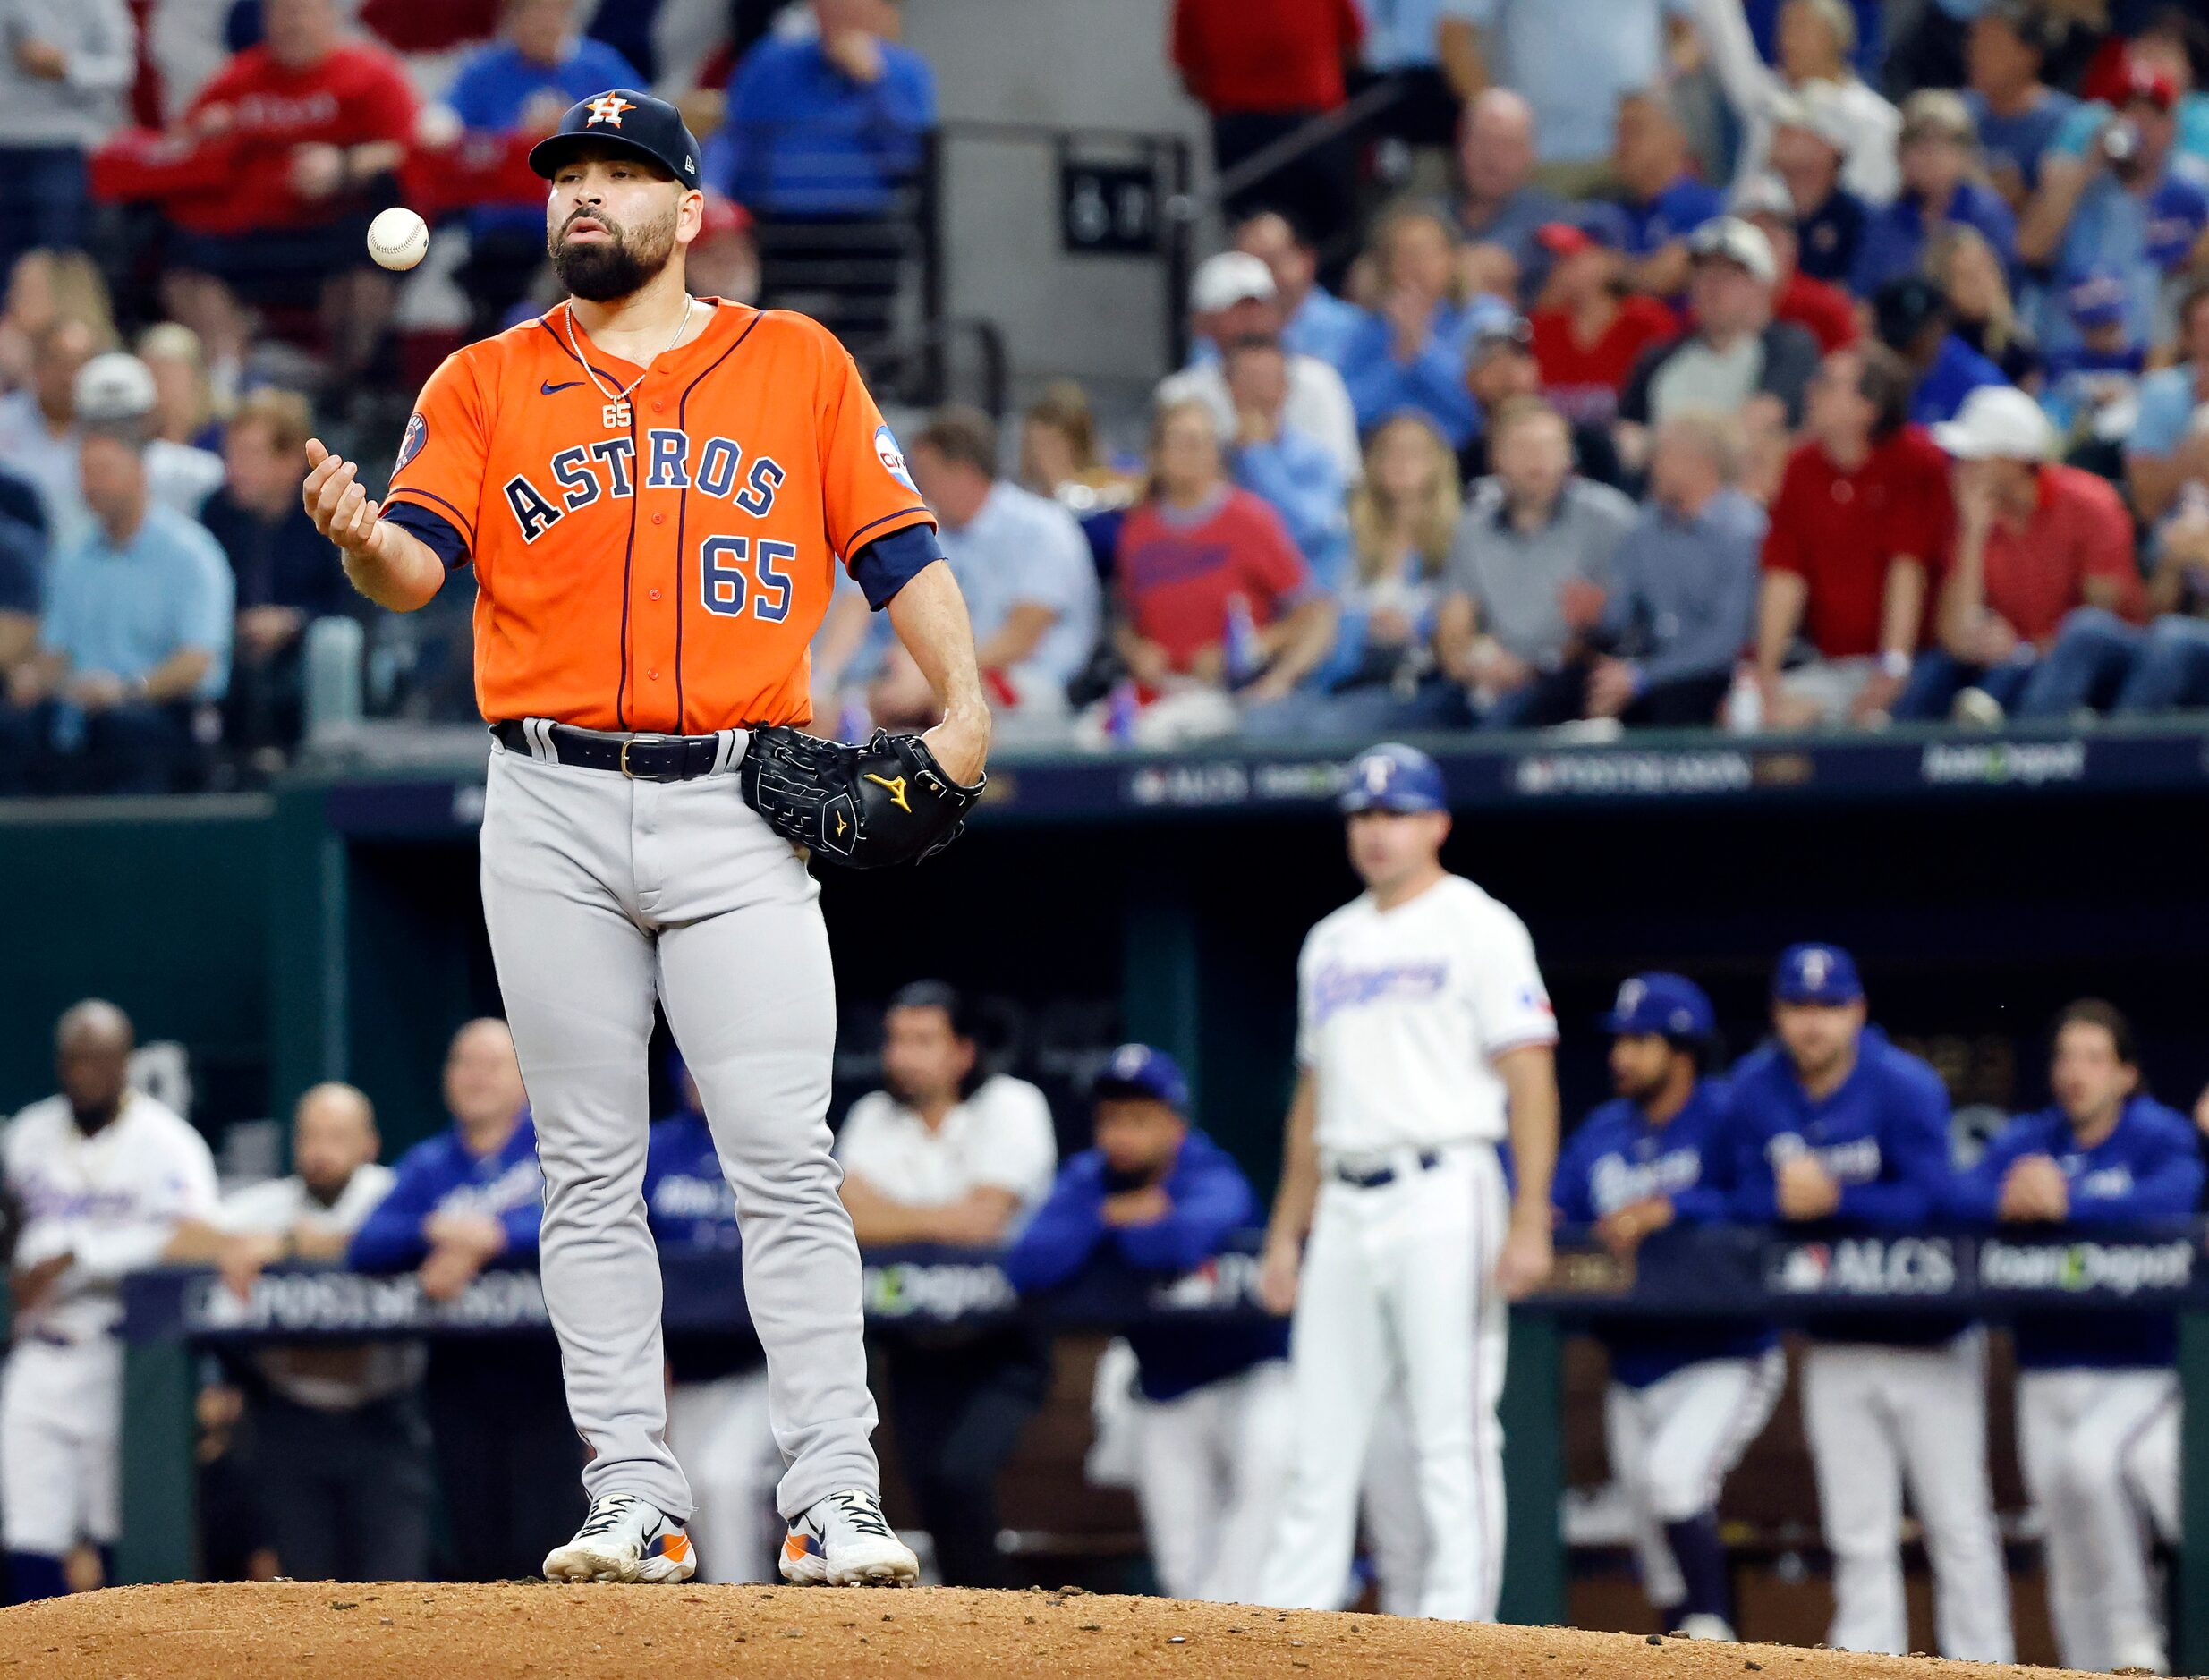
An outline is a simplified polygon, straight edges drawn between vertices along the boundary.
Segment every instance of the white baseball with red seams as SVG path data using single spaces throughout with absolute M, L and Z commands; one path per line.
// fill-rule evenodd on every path
M 402 271 L 411 269 L 420 263 L 428 250 L 429 228 L 421 216 L 404 207 L 391 207 L 378 213 L 370 225 L 366 242 L 372 259 L 387 270 Z
M 1494 1413 L 1503 1385 L 1507 1314 L 1492 1277 L 1508 1223 L 1508 1195 L 1495 1146 L 1506 1134 L 1506 1088 L 1492 1062 L 1511 1048 L 1555 1041 L 1557 1025 L 1527 931 L 1517 915 L 1468 879 L 1450 875 L 1385 912 L 1369 893 L 1322 920 L 1307 938 L 1299 963 L 1299 1064 L 1314 1086 L 1321 1184 L 1299 1279 L 1291 1343 L 1298 1447 L 1258 1597 L 1277 1607 L 1336 1608 L 1348 1578 L 1367 1445 L 1392 1381 L 1401 1381 L 1428 1543 L 1416 1613 L 1447 1619 L 1493 1619 L 1501 1573 L 1504 1509 L 1500 1428 Z

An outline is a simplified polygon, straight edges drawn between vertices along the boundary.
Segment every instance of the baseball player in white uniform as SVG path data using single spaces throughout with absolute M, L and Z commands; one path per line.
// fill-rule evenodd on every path
M 1376 1413 L 1392 1383 L 1404 1387 L 1429 1546 L 1419 1613 L 1449 1619 L 1492 1619 L 1500 1583 L 1505 1507 L 1497 1403 L 1504 1385 L 1505 1298 L 1535 1287 L 1551 1266 L 1550 1193 L 1558 1136 L 1554 1015 L 1523 922 L 1474 884 L 1443 870 L 1439 853 L 1450 828 L 1440 769 L 1416 749 L 1387 743 L 1356 759 L 1344 799 L 1350 858 L 1368 891 L 1315 926 L 1299 958 L 1299 1078 L 1288 1120 L 1285 1165 L 1262 1261 L 1262 1291 L 1277 1311 L 1293 1309 L 1291 1358 L 1296 1404 L 1297 1454 L 1262 1581 L 1261 1601 L 1282 1607 L 1332 1608 L 1341 1603 L 1352 1558 L 1361 1473 Z M 1514 1195 L 1496 1151 L 1508 1130 L 1517 1165 Z
M 15 1602 L 64 1593 L 64 1557 L 81 1543 L 110 1548 L 119 1533 L 118 1436 L 122 1402 L 121 1277 L 157 1261 L 180 1218 L 208 1218 L 217 1205 L 217 1175 L 205 1141 L 173 1110 L 126 1085 L 134 1031 L 128 1018 L 112 1004 L 88 999 L 64 1014 L 56 1033 L 60 1093 L 21 1110 L 7 1130 L 0 1166 L 17 1220 L 11 1279 L 16 1307 L 11 1347 L 0 1382 L 0 1511 Z

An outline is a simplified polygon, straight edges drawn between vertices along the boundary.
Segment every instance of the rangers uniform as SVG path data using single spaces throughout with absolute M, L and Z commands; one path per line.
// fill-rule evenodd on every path
M 1508 1199 L 1496 1146 L 1506 1137 L 1506 1086 L 1492 1063 L 1509 1049 L 1555 1042 L 1557 1025 L 1527 933 L 1518 917 L 1469 880 L 1447 875 L 1416 897 L 1383 912 L 1369 893 L 1325 918 L 1309 934 L 1299 960 L 1299 1063 L 1316 1089 L 1315 1134 L 1321 1182 L 1301 1274 L 1291 1335 L 1298 1445 L 1260 1598 L 1279 1606 L 1335 1607 L 1348 1578 L 1366 1449 L 1393 1375 L 1401 1377 L 1417 1464 L 1418 1499 L 1430 1542 L 1420 1614 L 1455 1619 L 1491 1619 L 1500 1582 L 1504 1513 L 1500 1426 L 1494 1413 L 1505 1377 L 1506 1319 L 1492 1278 L 1506 1235 Z
M 127 1090 L 114 1118 L 89 1135 L 80 1128 L 67 1097 L 56 1095 L 21 1110 L 9 1128 L 0 1152 L 8 1193 L 22 1212 L 13 1261 L 19 1270 L 66 1253 L 73 1260 L 41 1300 L 16 1315 L 0 1390 L 0 1514 L 18 1598 L 61 1591 L 60 1558 L 82 1541 L 106 1548 L 119 1537 L 118 1450 L 123 1365 L 119 1282 L 126 1273 L 157 1263 L 181 1219 L 211 1219 L 218 1202 L 215 1168 L 205 1141 L 187 1122 L 155 1099 Z
M 1958 1318 L 1860 1315 L 1815 1325 L 1803 1368 L 1804 1419 L 1819 1487 L 1822 1527 L 1833 1560 L 1836 1608 L 1828 1642 L 1836 1649 L 1900 1654 L 1909 1650 L 1899 1546 L 1904 1487 L 1923 1525 L 1935 1583 L 1935 1627 L 1943 1656 L 1991 1663 L 2014 1660 L 2008 1589 L 1987 1469 L 1984 1333 Z M 1810 1097 L 1783 1048 L 1766 1044 L 1735 1065 L 1729 1085 L 1743 1138 L 1737 1212 L 1747 1220 L 1778 1222 L 1775 1167 L 1793 1154 L 1811 1152 L 1839 1186 L 1838 1226 L 1859 1234 L 1917 1235 L 1950 1206 L 1949 1101 L 1938 1073 L 1869 1026 L 1859 1032 L 1851 1069 L 1839 1087 L 1820 1099 Z M 1836 946 L 1795 946 L 1782 956 L 1774 993 L 1780 1002 L 1848 1005 L 1863 997 L 1853 961 Z
M 2181 1396 L 2176 1369 L 2176 1322 L 2170 1313 L 2021 1314 L 2015 1326 L 2020 1457 L 2031 1495 L 2043 1517 L 2051 1609 L 2061 1661 L 2068 1668 L 2164 1670 L 2167 1650 L 2150 1543 L 2179 1539 L 2179 1454 Z M 2069 1218 L 2057 1229 L 2120 1240 L 2173 1229 L 2193 1211 L 2205 1178 L 2193 1126 L 2185 1116 L 2143 1094 L 2126 1100 L 2113 1131 L 2091 1148 L 2081 1148 L 2060 1107 L 2018 1117 L 1999 1135 L 1958 1192 L 1964 1209 L 1981 1218 L 1994 1218 L 2004 1175 L 2018 1159 L 2036 1154 L 2055 1160 L 2069 1188 Z

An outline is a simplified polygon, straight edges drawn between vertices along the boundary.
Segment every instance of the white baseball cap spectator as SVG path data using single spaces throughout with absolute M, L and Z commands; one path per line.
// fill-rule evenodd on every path
M 1766 172 L 1749 176 L 1735 190 L 1729 205 L 1729 214 L 1749 223 L 1763 216 L 1794 224 L 1798 212 L 1793 192 L 1778 175 Z
M 87 361 L 75 377 L 74 395 L 75 415 L 81 424 L 97 425 L 140 420 L 152 413 L 158 397 L 154 376 L 144 361 L 128 352 L 115 351 L 97 355 Z
M 1777 263 L 1768 238 L 1762 231 L 1737 216 L 1730 215 L 1706 222 L 1692 233 L 1687 242 L 1690 256 L 1697 259 L 1719 258 L 1734 262 L 1761 282 L 1770 285 L 1777 280 Z
M 1983 386 L 1969 393 L 1954 420 L 1933 427 L 1934 441 L 1951 457 L 1964 461 L 1995 459 L 2040 462 L 2052 455 L 2057 438 L 2052 423 L 2039 403 L 2025 392 L 2007 385 Z
M 1218 253 L 1198 266 L 1191 283 L 1190 307 L 1194 314 L 1214 314 L 1245 301 L 1272 301 L 1277 295 L 1277 286 L 1268 263 L 1255 256 L 1237 250 Z

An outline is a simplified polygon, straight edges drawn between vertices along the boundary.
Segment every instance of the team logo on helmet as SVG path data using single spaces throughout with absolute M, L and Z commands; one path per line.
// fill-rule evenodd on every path
M 1395 768 L 1394 760 L 1383 756 L 1375 756 L 1365 760 L 1364 771 L 1367 792 L 1371 794 L 1378 795 L 1387 791 Z
M 1647 988 L 1645 983 L 1637 977 L 1623 981 L 1617 995 L 1614 1013 L 1622 1017 L 1631 1017 L 1638 1011 L 1646 996 Z
M 1821 990 L 1825 987 L 1831 975 L 1831 957 L 1830 953 L 1821 948 L 1813 948 L 1804 953 L 1800 960 L 1802 978 L 1805 988 L 1812 990 Z
M 590 114 L 587 125 L 595 125 L 603 123 L 617 128 L 622 126 L 621 113 L 635 108 L 633 103 L 622 98 L 618 93 L 609 92 L 590 100 L 586 106 Z
M 418 455 L 427 437 L 428 429 L 426 419 L 419 411 L 410 415 L 394 467 L 394 474 L 403 470 Z
M 903 452 L 889 428 L 885 424 L 878 427 L 873 440 L 875 450 L 880 462 L 892 477 L 907 489 L 918 494 L 917 488 L 910 475 Z

